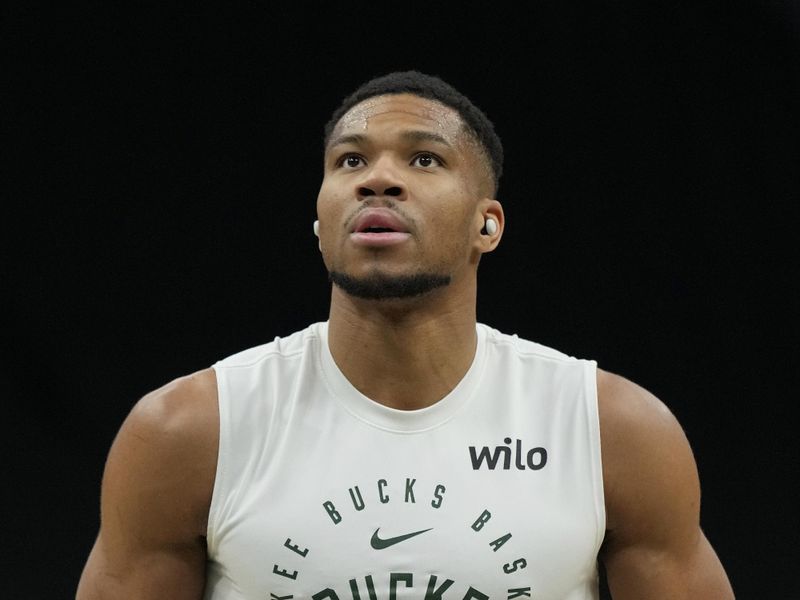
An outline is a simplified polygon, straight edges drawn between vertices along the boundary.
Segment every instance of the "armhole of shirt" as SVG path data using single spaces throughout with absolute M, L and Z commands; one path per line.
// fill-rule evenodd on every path
M 585 372 L 585 404 L 587 412 L 588 434 L 590 438 L 591 466 L 591 471 L 597 527 L 596 550 L 599 552 L 605 536 L 606 520 L 600 431 L 597 383 L 597 363 L 593 361 L 586 361 Z
M 216 374 L 219 417 L 219 439 L 216 471 L 209 510 L 206 535 L 207 551 L 208 556 L 212 557 L 216 554 L 218 526 L 220 522 L 220 516 L 228 488 L 225 481 L 226 469 L 226 460 L 229 451 L 228 447 L 230 420 L 227 386 L 227 376 L 226 369 L 213 365 Z

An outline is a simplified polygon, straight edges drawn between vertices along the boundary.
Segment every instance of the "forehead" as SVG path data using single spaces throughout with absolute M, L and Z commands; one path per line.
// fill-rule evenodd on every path
M 417 129 L 427 129 L 435 131 L 455 145 L 463 136 L 464 129 L 462 120 L 457 111 L 437 101 L 410 94 L 393 94 L 369 98 L 357 104 L 344 114 L 335 127 L 332 133 L 332 139 L 347 133 L 356 133 L 367 134 L 371 128 L 396 126 L 401 127 L 413 127 Z

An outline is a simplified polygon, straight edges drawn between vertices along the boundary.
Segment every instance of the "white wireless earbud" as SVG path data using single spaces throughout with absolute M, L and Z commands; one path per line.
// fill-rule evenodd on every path
M 319 237 L 319 220 L 315 220 L 313 223 L 313 231 L 315 236 L 318 237 Z
M 497 231 L 497 224 L 495 220 L 488 217 L 485 222 L 485 229 L 488 235 L 494 235 Z

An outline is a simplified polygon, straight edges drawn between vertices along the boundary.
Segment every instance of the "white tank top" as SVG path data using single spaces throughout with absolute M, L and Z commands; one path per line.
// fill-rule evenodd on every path
M 596 561 L 605 528 L 596 387 L 595 362 L 573 359 L 553 350 L 477 324 L 477 350 L 471 367 L 451 393 L 431 407 L 410 412 L 387 408 L 358 393 L 337 367 L 327 345 L 327 323 L 318 323 L 288 337 L 236 354 L 216 364 L 221 424 L 219 458 L 207 530 L 208 556 L 206 599 L 314 600 L 481 599 L 585 600 L 598 598 Z

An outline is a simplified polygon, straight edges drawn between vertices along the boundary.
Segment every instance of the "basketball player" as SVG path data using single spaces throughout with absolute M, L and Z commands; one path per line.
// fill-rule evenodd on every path
M 100 531 L 78 586 L 79 599 L 392 599 L 399 598 L 572 600 L 597 598 L 598 560 L 603 563 L 614 600 L 650 599 L 719 600 L 734 597 L 725 572 L 699 525 L 700 492 L 695 462 L 681 427 L 660 401 L 630 381 L 559 352 L 476 323 L 477 268 L 481 256 L 497 248 L 504 230 L 504 209 L 495 198 L 502 168 L 502 147 L 490 121 L 469 100 L 438 78 L 407 71 L 369 81 L 345 101 L 326 128 L 324 171 L 314 227 L 333 286 L 328 321 L 220 361 L 214 367 L 177 380 L 141 399 L 126 419 L 110 451 L 103 479 Z

